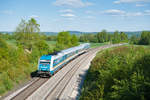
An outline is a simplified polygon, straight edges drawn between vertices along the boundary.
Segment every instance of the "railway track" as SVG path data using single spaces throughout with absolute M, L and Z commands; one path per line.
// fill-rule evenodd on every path
M 56 84 L 55 88 L 52 89 L 52 91 L 50 91 L 48 95 L 47 94 L 46 98 L 43 99 L 46 100 L 59 100 L 59 99 L 65 88 L 70 81 L 73 76 L 82 64 L 83 62 L 87 62 L 89 60 L 86 60 L 90 57 L 91 57 L 92 54 L 98 50 L 100 49 L 98 48 L 94 48 L 96 49 L 90 49 L 92 50 L 88 52 L 90 53 L 85 54 L 80 60 L 79 58 L 79 62 L 74 65 L 72 69 L 69 70 L 68 73 L 66 73 L 62 79 Z
M 118 46 L 120 45 L 106 45 L 108 46 L 99 47 L 91 49 L 90 50 L 89 52 L 84 55 L 81 59 L 78 59 L 78 63 L 77 61 L 76 65 L 73 66 L 71 70 L 70 68 L 70 72 L 69 70 L 68 73 L 65 74 L 65 75 L 56 85 L 49 93 L 46 97 L 41 100 L 59 100 L 63 99 L 61 97 L 62 94 L 63 96 L 63 93 L 68 84 L 76 72 L 84 62 L 85 66 L 86 66 L 86 64 L 91 60 L 88 58 L 92 57 L 92 55 L 101 49 L 101 50 L 112 47 Z M 66 98 L 62 100 L 67 100 L 67 98 Z
M 20 92 L 18 94 L 11 98 L 11 100 L 25 100 L 26 99 L 31 95 L 41 86 L 50 78 L 38 78 L 36 79 L 27 87 Z M 75 66 L 77 62 L 73 65 Z M 90 52 L 92 50 L 91 48 Z M 68 70 L 68 72 L 69 72 L 69 71 Z
M 47 78 L 37 78 L 34 82 L 22 91 L 12 98 L 10 99 L 13 100 L 24 100 L 28 97 L 34 92 L 43 84 L 49 79 Z

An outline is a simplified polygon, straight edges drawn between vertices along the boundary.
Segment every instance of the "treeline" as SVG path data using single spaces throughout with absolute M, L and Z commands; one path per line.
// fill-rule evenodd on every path
M 150 62 L 150 49 L 148 48 L 144 48 L 140 46 L 139 47 L 129 46 L 124 46 L 120 47 L 105 51 L 103 53 L 99 52 L 92 62 L 89 70 L 85 79 L 80 98 L 80 100 L 150 100 L 150 66 L 149 68 Z
M 79 41 L 82 42 L 87 42 L 100 43 L 109 42 L 113 43 L 128 42 L 128 35 L 123 32 L 121 32 L 115 31 L 113 34 L 109 33 L 105 30 L 103 30 L 103 31 L 96 34 L 83 34 L 79 37 Z
M 140 36 L 141 37 L 138 37 L 134 35 L 130 38 L 130 43 L 134 44 L 143 45 L 150 45 L 150 31 L 143 31 Z
M 28 79 L 30 79 L 30 74 L 35 71 L 37 70 L 37 66 L 39 57 L 42 55 L 52 53 L 55 51 L 57 51 L 74 46 L 78 45 L 78 37 L 77 39 L 76 35 L 70 35 L 70 33 L 68 32 L 61 32 L 56 36 L 47 36 L 43 34 L 39 34 L 40 30 L 40 26 L 35 19 L 31 18 L 29 21 L 21 20 L 20 24 L 17 26 L 16 31 L 12 34 L 0 34 L 0 95 L 1 95 L 12 89 L 15 86 L 27 80 Z M 56 46 L 55 44 L 54 47 L 49 46 L 49 45 L 47 42 L 47 40 L 52 40 L 52 37 L 55 37 L 56 42 Z M 15 46 L 12 46 L 13 42 L 12 44 L 8 44 L 7 40 L 8 41 L 12 42 L 10 41 L 12 40 L 16 41 L 14 43 Z

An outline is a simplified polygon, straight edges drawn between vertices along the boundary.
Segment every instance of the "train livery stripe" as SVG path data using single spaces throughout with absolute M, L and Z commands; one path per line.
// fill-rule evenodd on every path
M 64 63 L 68 63 L 67 62 L 75 57 L 80 54 L 84 52 L 85 51 L 81 51 L 79 54 L 79 52 L 76 54 L 67 58 L 67 59 L 57 65 L 52 68 L 55 68 L 51 70 L 54 71 L 56 69 L 58 69 L 56 68 L 60 66 Z

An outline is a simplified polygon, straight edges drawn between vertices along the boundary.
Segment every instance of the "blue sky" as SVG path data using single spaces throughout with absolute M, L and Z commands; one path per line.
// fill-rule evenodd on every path
M 0 31 L 15 31 L 16 26 L 18 25 L 22 18 L 26 20 L 30 19 L 31 17 L 35 18 L 40 25 L 41 32 L 42 31 L 50 31 L 55 32 L 71 30 L 77 31 L 92 32 L 97 32 L 102 30 L 105 29 L 108 31 L 113 31 L 117 30 L 122 31 L 133 31 L 150 30 L 150 0 L 0 0 Z

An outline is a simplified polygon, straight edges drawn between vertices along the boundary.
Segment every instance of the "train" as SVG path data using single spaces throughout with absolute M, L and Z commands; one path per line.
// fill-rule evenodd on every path
M 38 75 L 41 76 L 51 76 L 53 75 L 59 70 L 66 64 L 73 59 L 81 54 L 85 53 L 86 52 L 87 52 L 90 47 L 90 43 L 86 43 L 82 44 L 79 44 L 81 45 L 77 46 L 63 50 L 59 52 L 56 54 L 50 54 L 41 56 L 39 60 L 38 61 Z

